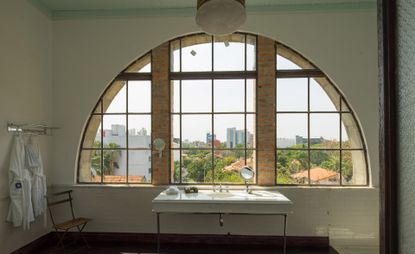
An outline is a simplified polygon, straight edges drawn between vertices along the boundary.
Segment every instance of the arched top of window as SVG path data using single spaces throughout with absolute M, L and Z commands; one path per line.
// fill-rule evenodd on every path
M 203 183 L 210 181 L 222 182 L 219 177 L 228 176 L 226 183 L 242 183 L 234 169 L 245 164 L 254 168 L 259 178 L 262 172 L 257 163 L 256 147 L 261 145 L 256 137 L 262 130 L 257 121 L 256 106 L 263 99 L 257 94 L 258 62 L 258 55 L 270 53 L 259 51 L 259 35 L 245 33 L 237 33 L 219 37 L 203 34 L 186 35 L 169 41 L 167 49 L 162 57 L 170 60 L 167 80 L 170 84 L 170 99 L 159 100 L 157 88 L 152 87 L 152 80 L 158 73 L 160 61 L 153 61 L 151 51 L 132 63 L 115 78 L 102 94 L 91 114 L 83 134 L 78 162 L 78 183 L 154 183 L 152 172 L 152 127 L 171 123 L 170 158 L 170 181 L 174 183 L 201 182 L 188 177 L 183 182 L 181 178 L 190 172 L 176 172 L 175 167 L 186 168 L 190 162 L 190 158 L 199 152 L 212 161 L 204 165 L 199 157 L 196 164 L 200 164 L 202 172 L 192 172 L 199 177 L 203 174 Z M 275 135 L 275 184 L 280 185 L 331 185 L 368 186 L 369 178 L 366 147 L 361 130 L 355 115 L 344 96 L 328 77 L 310 61 L 294 50 L 279 42 L 275 42 L 275 62 L 270 64 L 275 66 L 275 106 L 274 110 L 276 122 Z M 198 128 L 193 124 L 199 121 L 210 126 L 201 128 L 205 133 L 197 140 L 184 141 L 189 131 Z M 168 103 L 171 111 L 169 118 L 153 117 L 154 104 Z M 187 99 L 195 100 L 201 96 L 197 106 L 186 112 Z M 240 109 L 234 110 L 237 101 L 232 94 L 241 95 Z M 203 106 L 204 100 L 209 110 L 192 111 Z M 233 101 L 232 106 L 226 105 L 227 100 Z M 187 120 L 193 123 L 184 127 Z M 245 141 L 239 144 L 237 138 Z M 214 170 L 223 170 L 216 174 Z

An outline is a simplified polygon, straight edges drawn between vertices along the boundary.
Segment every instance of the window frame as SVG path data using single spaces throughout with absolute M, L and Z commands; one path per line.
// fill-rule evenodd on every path
M 152 160 L 150 158 L 150 170 L 151 168 L 150 178 L 145 182 L 129 182 L 129 151 L 149 151 L 152 159 L 152 143 L 150 141 L 150 147 L 146 148 L 129 148 L 129 142 L 128 123 L 130 115 L 137 115 L 150 116 L 151 126 L 153 121 L 152 110 L 152 105 L 150 105 L 150 112 L 129 112 L 128 104 L 129 100 L 129 81 L 150 81 L 150 87 L 152 87 L 152 72 L 153 66 L 152 55 L 152 51 L 149 51 L 126 67 L 121 73 L 116 76 L 104 90 L 92 110 L 83 131 L 77 160 L 78 160 L 77 166 L 76 183 L 78 184 L 95 185 L 93 184 L 106 185 L 144 185 L 153 183 Z M 126 140 L 126 146 L 122 148 L 112 148 L 110 149 L 104 148 L 103 138 L 104 136 L 103 121 L 105 115 L 116 115 L 125 116 L 126 130 L 125 136 Z M 125 151 L 126 157 L 126 182 L 105 182 L 104 179 L 103 167 L 104 161 L 104 150 L 113 151 Z M 80 176 L 82 164 L 81 158 L 83 151 L 101 151 L 100 161 L 101 173 L 99 182 L 88 182 L 80 181 Z M 126 104 L 125 112 L 105 113 L 104 110 L 104 98 L 109 90 L 110 90 L 116 82 L 125 82 L 126 92 L 125 96 Z M 84 146 L 87 131 L 94 116 L 100 116 L 100 124 L 101 129 L 100 134 L 100 148 L 89 148 Z M 151 67 L 151 72 L 129 72 L 128 70 L 137 63 L 147 60 L 147 58 Z M 150 139 L 152 141 L 153 136 L 152 131 L 151 130 Z M 118 95 L 118 91 L 111 100 L 111 101 Z M 148 64 L 144 64 L 143 67 L 147 65 Z
M 275 56 L 276 66 L 276 81 L 275 85 L 276 103 L 275 111 L 276 117 L 276 124 L 275 135 L 276 139 L 275 148 L 275 186 L 298 186 L 321 187 L 365 187 L 369 186 L 370 179 L 369 168 L 369 164 L 366 144 L 361 127 L 354 112 L 347 101 L 345 97 L 340 90 L 323 71 L 318 68 L 301 54 L 298 52 L 281 43 L 277 42 L 276 41 L 275 46 L 276 58 Z M 278 184 L 278 170 L 277 166 L 278 158 L 278 151 L 307 151 L 308 155 L 308 183 L 304 184 Z M 278 132 L 277 134 L 278 115 L 283 115 L 286 114 L 307 114 L 307 148 L 279 148 L 278 145 Z M 307 78 L 307 111 L 278 111 L 277 106 L 277 87 L 278 79 L 286 79 L 289 78 Z M 339 148 L 311 148 L 310 121 L 312 114 L 339 114 Z M 311 151 L 339 151 L 339 184 L 314 184 L 310 182 L 311 159 Z M 337 93 L 339 102 L 339 110 L 333 111 L 312 111 L 310 108 L 310 81 L 317 78 L 324 78 Z M 364 153 L 365 170 L 366 184 L 343 184 L 342 173 L 342 159 L 343 151 L 360 151 Z M 342 129 L 343 120 L 342 114 L 350 114 L 354 121 L 358 130 L 360 139 L 362 144 L 362 148 L 343 148 Z M 299 59 L 307 65 L 311 66 L 311 68 L 287 70 L 277 68 L 277 57 L 279 54 L 279 48 L 283 48 L 285 50 L 295 58 Z M 343 108 L 343 103 L 344 103 L 348 110 L 344 111 Z M 298 64 L 294 61 L 291 61 L 295 64 Z
M 153 160 L 150 160 L 151 178 L 149 182 L 129 182 L 129 168 L 128 154 L 130 150 L 151 150 L 151 159 L 154 152 L 151 143 L 149 148 L 128 148 L 128 115 L 150 115 L 152 129 L 155 124 L 153 113 L 153 99 L 150 113 L 128 113 L 128 82 L 148 80 L 152 83 L 154 67 L 152 49 L 133 62 L 113 79 L 101 94 L 90 115 L 83 130 L 77 161 L 76 184 L 116 184 L 140 185 L 154 183 Z M 308 107 L 306 112 L 298 111 L 293 112 L 285 111 L 279 113 L 276 106 L 274 110 L 275 115 L 287 113 L 307 113 L 307 122 L 308 140 L 310 140 L 310 113 L 323 113 L 339 114 L 340 148 L 310 148 L 310 141 L 307 148 L 303 149 L 308 151 L 308 165 L 310 165 L 310 151 L 316 150 L 331 151 L 329 150 L 339 151 L 340 155 L 339 160 L 341 164 L 343 151 L 362 151 L 364 159 L 366 180 L 366 184 L 343 184 L 341 165 L 340 166 L 340 184 L 313 184 L 309 181 L 305 184 L 278 184 L 277 153 L 281 150 L 302 150 L 277 148 L 277 126 L 275 126 L 275 148 L 274 165 L 275 177 L 273 186 L 277 187 L 286 186 L 331 187 L 368 187 L 370 183 L 370 167 L 366 141 L 360 124 L 355 113 L 340 90 L 327 75 L 301 54 L 289 47 L 275 40 L 275 81 L 281 78 L 307 78 L 308 88 L 307 94 L 308 98 Z M 117 115 L 117 113 L 103 113 L 104 97 L 116 81 L 126 81 L 126 112 L 118 114 L 126 116 L 126 147 L 117 149 L 126 151 L 126 182 L 103 182 L 104 175 L 102 173 L 100 182 L 80 182 L 80 176 L 83 163 L 82 152 L 86 150 L 101 151 L 101 169 L 103 165 L 103 151 L 105 151 L 103 141 L 103 129 L 101 131 L 101 148 L 84 148 L 85 137 L 94 116 L 100 116 L 100 126 L 103 126 L 103 115 Z M 245 144 L 243 151 L 245 155 L 245 164 L 247 159 L 246 152 L 252 149 L 255 153 L 255 181 L 250 185 L 258 185 L 261 171 L 258 167 L 258 84 L 259 75 L 258 68 L 258 39 L 260 35 L 250 33 L 238 32 L 234 34 L 244 35 L 245 53 L 244 71 L 214 71 L 214 53 L 215 37 L 211 35 L 212 53 L 212 66 L 210 71 L 197 71 L 181 72 L 183 63 L 180 59 L 180 71 L 175 73 L 172 69 L 171 54 L 172 49 L 171 43 L 177 40 L 181 41 L 183 38 L 202 35 L 207 36 L 203 33 L 195 33 L 175 38 L 167 42 L 169 46 L 167 58 L 169 62 L 168 78 L 169 102 L 170 112 L 168 122 L 170 130 L 172 132 L 172 119 L 173 113 L 171 92 L 173 80 L 184 80 L 207 79 L 211 81 L 212 88 L 214 92 L 214 80 L 236 79 L 244 80 L 245 95 L 244 106 L 244 112 L 214 112 L 214 95 L 212 91 L 212 109 L 208 114 L 212 116 L 212 135 L 214 135 L 214 116 L 220 114 L 240 114 L 244 116 Z M 339 95 L 340 110 L 327 112 L 321 111 L 310 111 L 310 82 L 311 78 L 325 78 L 330 85 Z M 357 130 L 362 146 L 361 148 L 342 148 L 342 114 L 350 114 Z M 306 65 L 311 67 L 303 69 L 296 69 L 290 70 L 278 69 L 277 57 L 279 46 L 292 53 Z M 170 133 L 170 140 L 166 143 L 169 159 L 168 178 L 170 184 L 189 185 L 187 184 L 209 185 L 214 183 L 176 183 L 172 181 L 172 161 L 171 157 L 173 152 L 172 139 L 174 134 Z M 248 36 L 255 38 L 255 70 L 247 70 L 247 52 Z M 246 96 L 248 78 L 255 81 L 254 98 L 254 112 L 247 113 L 246 108 L 247 100 Z M 255 148 L 247 149 L 247 115 L 253 115 L 255 118 L 254 122 Z M 141 66 L 139 62 L 147 58 L 151 63 L 151 72 L 143 72 L 135 71 Z M 212 162 L 215 161 L 214 151 L 223 150 L 242 150 L 240 149 L 216 149 L 212 145 Z M 243 185 L 240 183 L 224 183 L 228 185 Z M 347 106 L 348 111 L 343 111 L 343 104 Z M 276 95 L 277 85 L 275 82 L 274 92 Z M 153 139 L 153 131 L 151 131 L 151 142 Z M 309 174 L 308 179 L 310 178 L 310 167 L 308 167 Z M 214 172 L 214 162 L 211 168 Z M 96 113 L 99 107 L 101 112 Z M 183 56 L 180 51 L 180 58 Z M 192 45 L 200 44 L 196 42 Z M 153 94 L 153 84 L 151 90 Z M 212 179 L 215 180 L 213 173 Z
M 212 66 L 210 71 L 182 71 L 182 40 L 190 37 L 194 37 L 202 35 L 206 37 L 206 33 L 199 33 L 187 35 L 175 38 L 169 41 L 169 73 L 170 113 L 170 129 L 173 130 L 173 122 L 172 120 L 175 115 L 180 117 L 180 143 L 179 148 L 173 148 L 173 143 L 172 141 L 169 150 L 171 157 L 174 151 L 179 151 L 179 167 L 180 169 L 178 182 L 174 182 L 174 160 L 170 158 L 169 179 L 169 183 L 177 185 L 192 185 L 190 184 L 204 185 L 221 184 L 221 182 L 215 182 L 215 151 L 244 151 L 244 160 L 247 165 L 247 151 L 253 151 L 257 157 L 257 106 L 258 100 L 256 99 L 258 86 L 257 87 L 258 73 L 258 49 L 257 45 L 258 41 L 258 35 L 247 33 L 237 32 L 233 34 L 244 36 L 244 71 L 215 71 L 215 54 L 214 50 L 215 42 L 215 36 L 210 35 L 211 55 Z M 215 115 L 243 115 L 244 119 L 244 130 L 245 134 L 244 141 L 244 149 L 229 148 L 221 149 L 215 149 L 214 145 L 209 148 L 182 148 L 182 115 L 211 115 L 211 135 L 215 138 L 215 126 L 214 122 Z M 204 150 L 212 152 L 212 182 L 207 183 L 199 182 L 183 182 L 182 171 L 182 150 Z M 214 89 L 216 80 L 244 80 L 244 112 L 214 112 Z M 212 98 L 211 99 L 211 110 L 208 112 L 182 112 L 182 81 L 187 80 L 206 80 L 210 81 Z M 247 50 L 248 36 L 255 38 L 255 70 L 247 70 Z M 255 135 L 253 148 L 247 148 L 247 115 L 251 115 L 255 117 L 254 124 L 255 129 L 253 134 Z M 179 112 L 174 112 L 172 101 L 171 91 L 174 81 L 178 81 L 180 88 L 180 108 Z M 247 86 L 248 80 L 254 80 L 255 87 L 254 92 L 254 112 L 247 112 Z M 171 58 L 172 54 L 172 45 L 175 41 L 179 41 L 179 59 L 180 63 L 178 71 L 173 71 Z M 248 184 L 250 185 L 258 185 L 258 161 L 254 160 L 254 165 L 256 173 L 254 182 Z M 245 185 L 242 183 L 230 183 L 226 182 L 225 185 Z M 173 140 L 173 132 L 171 132 L 170 140 Z M 200 44 L 196 42 L 194 45 Z

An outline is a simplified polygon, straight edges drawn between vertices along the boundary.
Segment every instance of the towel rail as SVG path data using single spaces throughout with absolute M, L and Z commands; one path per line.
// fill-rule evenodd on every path
M 11 133 L 21 133 L 25 134 L 44 135 L 51 136 L 52 134 L 52 130 L 59 129 L 58 127 L 52 127 L 47 125 L 41 124 L 18 124 L 10 123 L 11 122 L 7 123 L 7 131 Z

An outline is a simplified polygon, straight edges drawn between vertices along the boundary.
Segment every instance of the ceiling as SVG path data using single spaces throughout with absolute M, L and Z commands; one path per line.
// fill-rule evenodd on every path
M 197 0 L 28 0 L 43 11 L 48 13 L 52 17 L 57 18 L 62 17 L 91 16 L 104 15 L 147 14 L 153 15 L 156 14 L 189 14 L 194 12 Z M 308 10 L 347 9 L 361 9 L 376 8 L 376 0 L 246 0 L 247 11 L 264 11 L 287 10 Z

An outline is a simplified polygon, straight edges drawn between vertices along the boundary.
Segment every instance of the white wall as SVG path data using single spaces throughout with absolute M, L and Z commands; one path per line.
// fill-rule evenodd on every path
M 60 20 L 54 22 L 54 124 L 63 127 L 54 137 L 54 162 L 53 183 L 60 188 L 74 183 L 78 145 L 85 122 L 102 91 L 119 72 L 132 61 L 154 47 L 174 37 L 197 31 L 192 17 L 140 17 Z M 285 43 L 302 53 L 328 74 L 345 94 L 361 122 L 368 146 L 372 178 L 374 186 L 378 186 L 378 100 L 376 10 L 371 11 L 337 12 L 328 13 L 320 12 L 278 13 L 262 15 L 251 15 L 243 30 L 261 34 Z M 333 245 L 338 246 L 358 245 L 363 246 L 378 246 L 378 189 L 357 189 L 349 190 L 329 189 L 285 188 L 281 191 L 291 197 L 296 205 L 295 215 L 290 219 L 289 235 L 319 235 L 330 236 Z M 150 201 L 162 188 L 83 187 L 79 186 L 75 187 L 81 212 L 96 219 L 87 230 L 94 231 L 139 232 L 155 232 L 154 216 L 151 212 Z M 218 228 L 213 218 L 203 221 L 183 218 L 169 221 L 183 232 L 216 233 L 225 231 Z M 269 221 L 257 229 L 244 227 L 237 228 L 230 226 L 232 233 L 241 234 L 249 233 L 270 234 L 275 229 L 264 226 L 273 222 Z M 246 220 L 236 219 L 232 225 L 243 225 Z
M 44 230 L 42 220 L 38 218 L 29 231 L 23 231 L 19 228 L 14 228 L 9 224 L 5 222 L 9 204 L 8 191 L 8 179 L 9 151 L 11 147 L 13 135 L 6 132 L 6 121 L 17 123 L 39 123 L 52 124 L 52 22 L 25 0 L 1 0 L 0 5 L 0 122 L 0 253 L 8 253 L 32 241 L 48 232 L 50 228 Z M 43 157 L 46 173 L 50 173 L 51 163 L 51 158 L 50 154 L 52 142 L 50 137 L 37 137 Z

